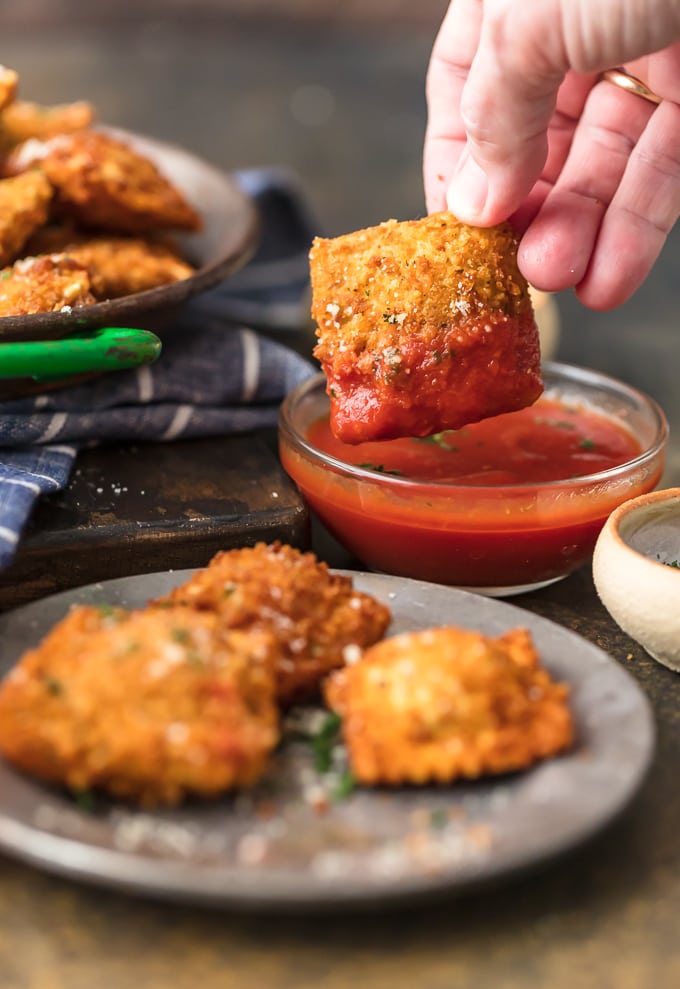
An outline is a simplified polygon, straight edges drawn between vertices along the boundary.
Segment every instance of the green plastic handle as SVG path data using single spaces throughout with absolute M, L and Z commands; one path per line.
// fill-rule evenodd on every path
M 160 339 L 149 331 L 130 328 L 109 327 L 86 331 L 59 340 L 0 343 L 0 378 L 32 378 L 38 381 L 47 381 L 82 373 L 120 370 L 154 362 L 160 354 L 162 346 Z

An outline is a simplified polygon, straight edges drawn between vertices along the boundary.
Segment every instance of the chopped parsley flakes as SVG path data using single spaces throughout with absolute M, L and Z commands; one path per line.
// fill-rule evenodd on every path
M 96 800 L 95 795 L 92 790 L 86 789 L 72 791 L 72 795 L 75 802 L 79 809 L 90 814 L 94 813 L 96 809 Z
M 331 712 L 326 716 L 319 729 L 310 739 L 316 771 L 320 773 L 328 772 L 332 764 L 332 749 L 340 741 L 341 717 L 335 713 Z
M 414 439 L 419 442 L 435 444 L 445 451 L 454 452 L 459 452 L 459 448 L 449 443 L 446 438 L 447 435 L 456 431 L 450 430 L 439 432 L 425 437 L 415 437 Z

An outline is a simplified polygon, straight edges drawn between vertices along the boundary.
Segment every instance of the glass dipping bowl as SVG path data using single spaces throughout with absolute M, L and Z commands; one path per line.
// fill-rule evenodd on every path
M 495 597 L 515 594 L 545 586 L 568 575 L 590 559 L 599 533 L 610 513 L 626 500 L 652 490 L 661 480 L 669 431 L 664 413 L 652 399 L 626 384 L 598 372 L 556 363 L 543 365 L 544 397 L 591 410 L 614 420 L 636 437 L 642 452 L 618 467 L 563 480 L 483 486 L 444 481 L 424 481 L 363 468 L 343 461 L 315 447 L 306 436 L 312 423 L 330 412 L 323 374 L 309 379 L 286 397 L 279 418 L 279 448 L 283 467 L 298 486 L 307 503 L 338 542 L 369 570 L 464 588 Z

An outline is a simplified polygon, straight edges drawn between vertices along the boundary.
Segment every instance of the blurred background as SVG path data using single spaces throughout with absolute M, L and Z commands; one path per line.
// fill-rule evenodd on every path
M 26 0 L 12 4 L 0 1 L 0 61 L 20 71 L 22 97 L 48 103 L 85 98 L 96 104 L 99 120 L 176 142 L 228 170 L 275 164 L 290 170 L 306 194 L 319 233 L 333 235 L 393 217 L 404 219 L 422 214 L 421 150 L 426 120 L 424 86 L 429 52 L 447 3 L 443 0 L 204 0 L 120 0 L 115 4 L 69 0 Z M 662 399 L 673 430 L 680 425 L 680 388 L 675 388 L 680 343 L 678 321 L 680 237 L 676 229 L 648 282 L 627 305 L 611 313 L 596 314 L 584 309 L 569 292 L 557 298 L 562 327 L 558 358 L 607 371 Z M 680 480 L 680 451 L 672 456 L 671 473 Z

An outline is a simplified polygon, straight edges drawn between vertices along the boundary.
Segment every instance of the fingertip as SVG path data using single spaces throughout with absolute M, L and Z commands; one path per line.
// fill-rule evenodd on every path
M 592 259 L 601 219 L 601 209 L 588 201 L 583 202 L 578 198 L 555 190 L 545 200 L 541 208 L 522 236 L 518 252 L 518 262 L 520 269 L 529 282 L 542 290 L 554 292 L 574 288 L 583 282 Z
M 504 170 L 491 166 L 489 171 L 479 164 L 466 147 L 462 153 L 448 187 L 446 197 L 447 207 L 459 220 L 473 226 L 488 227 L 508 220 L 518 208 L 522 200 L 522 195 L 530 191 L 522 188 L 516 188 L 511 178 Z
M 537 238 L 531 226 L 521 239 L 518 251 L 518 265 L 525 278 L 539 290 L 547 292 L 557 292 L 575 287 L 582 278 L 587 261 L 577 266 L 569 252 L 562 249 L 558 239 L 546 236 Z
M 581 291 L 580 287 L 575 288 L 575 295 L 579 302 L 585 307 L 594 311 L 603 312 L 609 311 L 617 307 L 619 303 L 599 298 L 596 294 L 594 297 L 590 291 Z
M 489 190 L 489 181 L 486 174 L 466 149 L 463 153 L 448 189 L 446 199 L 448 208 L 460 221 L 473 225 L 478 224 L 483 221 Z
M 604 312 L 618 308 L 630 299 L 640 286 L 640 282 L 637 278 L 634 282 L 607 284 L 600 283 L 596 280 L 587 277 L 583 282 L 576 286 L 575 294 L 581 304 L 592 310 Z

